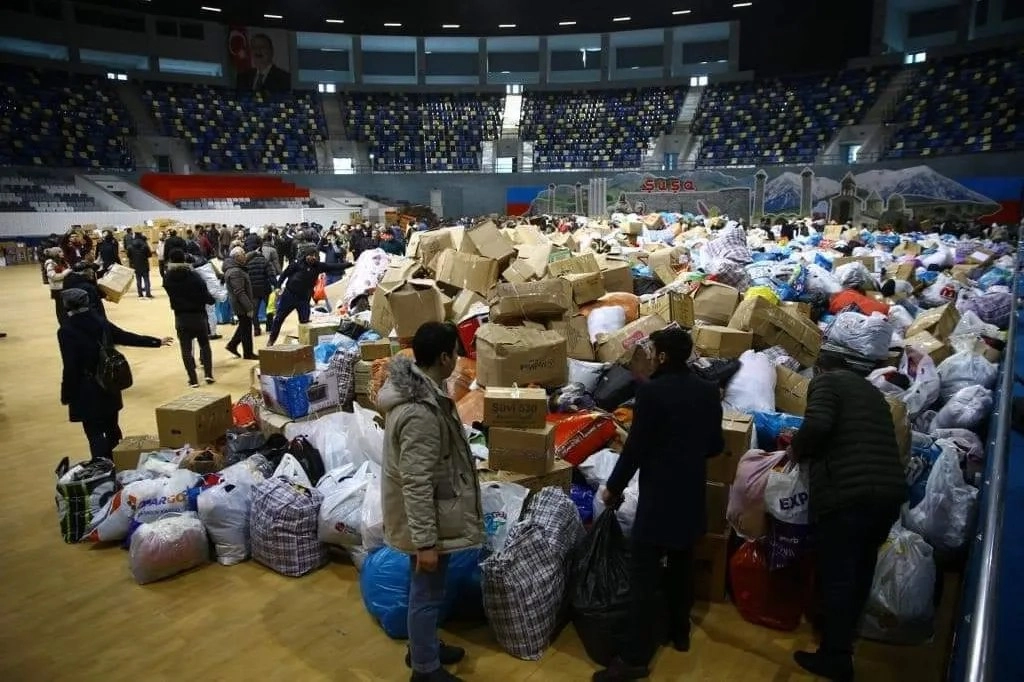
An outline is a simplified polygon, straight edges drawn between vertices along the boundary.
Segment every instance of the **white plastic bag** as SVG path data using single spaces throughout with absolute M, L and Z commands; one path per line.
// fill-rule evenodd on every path
M 885 544 L 880 549 L 869 600 L 866 605 L 860 631 L 863 637 L 880 641 L 899 644 L 920 644 L 931 638 L 934 633 L 934 595 L 936 572 L 932 548 L 920 535 L 904 528 L 898 521 L 893 527 Z
M 301 465 L 295 457 L 288 453 L 282 456 L 280 463 L 273 473 L 273 478 L 283 477 L 300 484 L 306 488 L 312 488 L 313 486 Z
M 587 317 L 588 332 L 592 342 L 596 342 L 598 335 L 612 333 L 622 328 L 626 323 L 626 310 L 619 305 L 602 307 L 591 310 Z
M 834 270 L 833 274 L 841 287 L 850 289 L 855 288 L 860 288 L 872 280 L 872 275 L 861 261 L 852 261 L 840 266 Z
M 937 413 L 930 426 L 933 431 L 937 429 L 974 429 L 979 425 L 990 415 L 993 404 L 992 391 L 978 385 L 970 385 L 961 389 L 950 398 Z
M 202 522 L 191 513 L 163 517 L 153 522 L 140 526 L 132 535 L 129 551 L 129 566 L 133 577 L 138 584 L 145 584 L 166 578 L 208 562 L 208 541 Z
M 941 383 L 937 370 L 931 357 L 914 346 L 907 346 L 900 360 L 899 372 L 911 378 L 912 382 L 911 386 L 899 396 L 906 406 L 909 420 L 913 420 L 921 413 L 929 408 L 939 398 Z
M 486 549 L 492 552 L 502 551 L 506 543 L 509 530 L 519 519 L 523 505 L 530 492 L 527 488 L 518 484 L 506 482 L 481 483 L 481 502 L 486 539 L 485 544 Z
M 755 412 L 775 412 L 775 396 L 776 372 L 774 364 L 764 355 L 748 349 L 740 357 L 741 366 L 727 387 L 724 398 L 724 405 L 731 410 L 749 414 Z
M 321 542 L 348 548 L 358 546 L 362 543 L 360 528 L 367 487 L 373 478 L 368 461 L 364 463 L 357 469 L 352 463 L 328 472 L 316 485 L 324 495 L 319 511 L 318 536 Z
M 246 560 L 250 553 L 249 528 L 249 518 L 252 500 L 253 487 L 223 482 L 202 491 L 196 500 L 199 517 L 213 542 L 218 563 L 225 565 L 234 565 Z
M 927 307 L 937 307 L 949 303 L 955 302 L 962 286 L 960 282 L 945 274 L 939 274 L 934 282 L 923 290 L 920 295 L 921 302 Z
M 888 319 L 892 324 L 895 329 L 903 333 L 913 324 L 914 318 L 907 309 L 899 304 L 890 306 L 888 315 Z
M 805 265 L 808 274 L 807 281 L 807 290 L 813 293 L 825 294 L 829 296 L 837 294 L 843 290 L 843 286 L 839 282 L 834 275 L 819 265 L 813 263 L 809 263 Z
M 990 362 L 982 356 L 969 351 L 962 351 L 952 355 L 939 364 L 937 371 L 941 382 L 940 395 L 942 399 L 948 400 L 959 391 L 967 386 L 978 385 L 988 389 L 993 387 L 998 375 L 998 365 Z
M 883 359 L 887 357 L 893 333 L 893 325 L 886 317 L 877 312 L 867 316 L 851 311 L 839 313 L 826 332 L 827 339 L 868 359 Z
M 636 475 L 623 491 L 623 502 L 616 511 L 616 516 L 624 536 L 630 537 L 635 520 L 639 496 L 639 479 Z M 593 507 L 593 518 L 597 519 L 605 511 L 605 507 L 602 496 L 606 488 L 602 485 L 594 496 Z
M 370 552 L 384 545 L 384 525 L 380 477 L 375 473 L 371 473 L 366 487 L 361 511 L 359 528 L 362 541 L 362 546 L 366 551 Z
M 928 478 L 924 497 L 921 502 L 912 509 L 905 505 L 903 511 L 903 526 L 920 534 L 936 550 L 955 551 L 964 545 L 972 527 L 976 508 L 978 490 L 965 483 L 960 467 L 956 450 L 947 443 L 939 441 L 941 453 L 934 463 Z
M 568 358 L 568 383 L 579 383 L 583 385 L 587 393 L 593 393 L 601 377 L 609 366 L 605 363 L 584 361 Z
M 806 525 L 810 523 L 809 512 L 809 504 L 810 500 L 808 474 L 798 463 L 789 462 L 780 469 L 773 469 L 769 472 L 765 489 L 765 511 L 775 519 L 789 524 Z
M 351 413 L 337 412 L 326 415 L 315 420 L 304 422 L 289 422 L 284 429 L 284 434 L 289 442 L 296 437 L 305 436 L 314 447 L 319 451 L 325 470 L 329 471 L 349 463 L 358 464 L 349 452 L 347 432 L 354 417 Z
M 939 244 L 935 252 L 924 256 L 920 260 L 925 267 L 936 265 L 944 269 L 952 266 L 955 262 L 955 253 L 947 247 Z
M 582 462 L 577 468 L 584 477 L 588 486 L 593 490 L 605 484 L 612 473 L 619 459 L 619 454 L 606 448 L 595 453 Z
M 348 447 L 352 463 L 360 464 L 367 460 L 374 463 L 378 469 L 382 465 L 383 457 L 384 432 L 375 420 L 377 413 L 362 407 L 357 404 L 353 404 L 353 413 L 349 420 L 352 425 L 348 433 Z

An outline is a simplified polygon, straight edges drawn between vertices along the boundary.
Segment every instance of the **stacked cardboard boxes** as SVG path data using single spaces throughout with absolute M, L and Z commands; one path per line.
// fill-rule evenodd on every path
M 265 406 L 271 411 L 289 419 L 296 419 L 312 414 L 336 411 L 339 407 L 338 377 L 333 369 L 316 370 L 312 346 L 292 344 L 260 349 L 260 386 Z

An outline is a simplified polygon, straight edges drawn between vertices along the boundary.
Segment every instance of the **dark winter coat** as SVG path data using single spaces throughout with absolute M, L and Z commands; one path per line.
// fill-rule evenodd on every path
M 246 252 L 251 252 L 257 250 L 261 246 L 262 240 L 256 233 L 248 233 L 243 240 L 243 247 Z
M 707 531 L 705 496 L 707 458 L 720 455 L 725 448 L 721 430 L 722 410 L 718 386 L 701 379 L 687 369 L 668 371 L 663 369 L 655 373 L 650 380 L 637 388 L 632 426 L 620 457 L 607 483 L 608 491 L 620 495 L 639 468 L 639 498 L 632 534 L 636 541 L 674 549 L 690 549 Z
M 177 314 L 206 314 L 206 306 L 216 304 L 215 300 L 209 292 L 205 282 L 189 265 L 172 263 L 168 265 L 163 281 L 163 286 L 167 292 L 172 310 Z
M 227 290 L 228 299 L 236 315 L 244 315 L 251 316 L 256 312 L 254 295 L 251 282 L 246 269 L 238 264 L 234 259 L 229 257 L 223 261 L 224 282 Z
M 121 247 L 113 236 L 106 236 L 97 244 L 97 255 L 105 267 L 109 267 L 112 263 L 121 264 L 119 252 Z
M 406 247 L 404 242 L 402 240 L 395 238 L 388 240 L 381 240 L 379 248 L 388 254 L 401 256 L 405 254 Z
M 144 235 L 137 235 L 133 240 L 127 250 L 127 257 L 132 268 L 138 273 L 148 272 L 150 269 L 150 258 L 152 253 Z
M 164 256 L 165 260 L 169 261 L 172 251 L 178 249 L 184 253 L 188 253 L 187 243 L 185 239 L 177 235 L 167 237 L 164 244 Z
M 279 277 L 278 286 L 286 285 L 284 290 L 299 300 L 306 300 L 311 297 L 318 277 L 320 273 L 341 274 L 352 264 L 346 263 L 340 263 L 330 264 L 318 262 L 311 265 L 304 258 L 292 262 Z
M 104 318 L 106 318 L 105 309 L 102 301 L 105 295 L 96 285 L 95 280 L 81 273 L 70 271 L 63 280 L 63 289 L 66 290 L 74 288 L 80 289 L 86 292 L 89 298 L 89 302 L 90 308 Z
M 907 486 L 889 406 L 881 392 L 865 379 L 850 371 L 838 370 L 819 374 L 809 383 L 806 410 L 802 426 L 793 439 L 792 448 L 798 460 L 809 464 L 811 513 L 815 518 L 833 511 L 854 507 L 875 507 L 889 504 L 898 505 L 907 498 Z
M 75 422 L 108 417 L 118 412 L 124 405 L 119 391 L 110 392 L 102 388 L 95 379 L 101 341 L 105 328 L 113 345 L 158 348 L 161 344 L 160 338 L 138 335 L 121 329 L 93 312 L 89 311 L 69 316 L 61 325 L 57 334 L 63 365 L 61 388 L 61 403 L 69 407 L 69 420 Z
M 267 297 L 275 286 L 277 274 L 259 249 L 247 254 L 246 266 L 255 299 L 260 300 Z

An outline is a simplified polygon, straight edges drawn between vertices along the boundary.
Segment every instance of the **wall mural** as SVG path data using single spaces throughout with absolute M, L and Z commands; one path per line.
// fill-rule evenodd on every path
M 807 167 L 803 171 L 732 173 L 714 170 L 698 170 L 673 177 L 636 172 L 616 174 L 607 178 L 607 211 L 639 212 L 668 211 L 708 216 L 726 215 L 750 222 L 766 217 L 807 215 L 855 224 L 900 226 L 910 219 L 937 221 L 982 218 L 1014 223 L 1019 218 L 1023 178 L 972 178 L 959 181 L 944 176 L 927 165 L 921 165 L 899 169 L 876 169 L 855 173 L 839 166 L 832 176 L 817 174 Z M 508 188 L 506 209 L 510 215 L 586 212 L 590 186 L 579 184 Z

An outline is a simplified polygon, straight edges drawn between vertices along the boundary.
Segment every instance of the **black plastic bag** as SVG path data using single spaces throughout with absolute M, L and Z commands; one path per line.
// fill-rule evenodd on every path
M 613 364 L 599 379 L 593 393 L 594 400 L 597 406 L 608 411 L 613 411 L 623 403 L 634 397 L 636 390 L 636 379 L 630 370 L 619 364 Z
M 345 319 L 340 322 L 336 330 L 337 332 L 357 341 L 368 329 L 368 328 L 350 319 Z
M 266 439 L 263 433 L 259 431 L 240 429 L 229 429 L 226 435 L 226 443 L 224 452 L 226 465 L 231 465 L 246 459 L 254 454 L 260 453 L 266 444 Z
M 588 655 L 596 664 L 607 666 L 613 658 L 621 653 L 629 634 L 630 584 L 629 551 L 614 510 L 606 510 L 601 514 L 587 534 L 576 547 L 573 560 L 570 596 L 573 623 Z
M 732 359 L 708 358 L 700 358 L 690 363 L 691 370 L 701 378 L 716 384 L 722 389 L 728 388 L 729 383 L 742 366 L 738 360 Z

